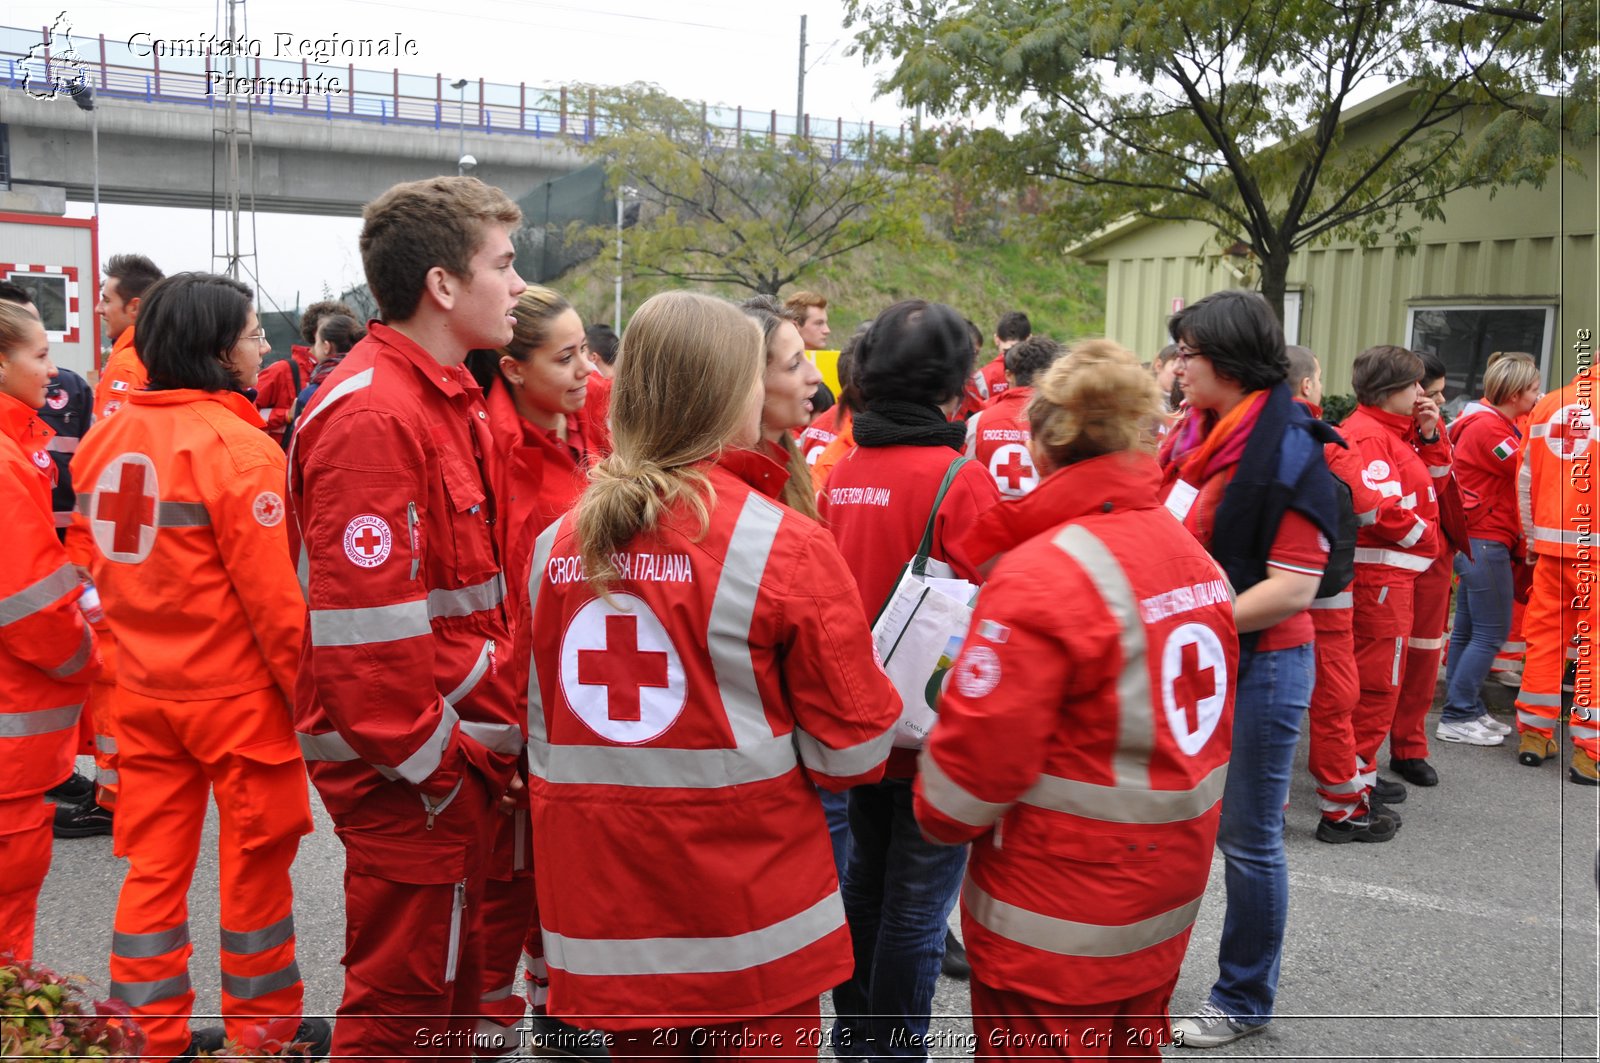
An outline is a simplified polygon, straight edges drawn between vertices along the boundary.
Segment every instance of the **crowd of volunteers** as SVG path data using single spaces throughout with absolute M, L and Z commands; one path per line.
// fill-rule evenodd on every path
M 1354 412 L 1336 427 L 1322 421 L 1322 368 L 1255 292 L 1219 291 L 1172 314 L 1169 345 L 1148 365 L 1109 338 L 1060 343 L 1008 312 L 993 333 L 999 355 L 979 368 L 985 334 L 953 307 L 910 298 L 881 309 L 840 346 L 836 396 L 810 353 L 828 349 L 827 300 L 662 292 L 638 307 L 621 336 L 517 275 L 511 238 L 521 214 L 500 190 L 463 176 L 397 185 L 366 207 L 359 248 L 379 318 L 363 326 L 343 303 L 313 304 L 290 355 L 273 363 L 250 288 L 207 272 L 164 274 L 142 254 L 111 257 L 97 306 L 113 345 L 95 386 L 52 364 L 46 332 L 24 289 L 0 287 L 0 494 L 13 544 L 0 571 L 0 953 L 28 960 L 53 840 L 109 833 L 127 868 L 110 937 L 110 992 L 141 1026 L 149 1060 L 194 1059 L 272 1018 L 307 1058 L 509 1058 L 529 1048 L 584 1058 L 926 1058 L 939 973 L 969 976 L 977 1056 L 1158 1058 L 1163 1048 L 1222 1046 L 1271 1022 L 1290 899 L 1283 832 L 1303 717 L 1323 843 L 1393 842 L 1409 785 L 1438 786 L 1425 725 L 1442 667 L 1447 686 L 1434 740 L 1492 747 L 1516 734 L 1518 762 L 1537 769 L 1571 739 L 1570 780 L 1594 786 L 1600 745 L 1587 666 L 1563 720 L 1563 690 L 1594 617 L 1566 605 L 1588 592 L 1593 379 L 1587 369 L 1547 397 L 1528 354 L 1497 354 L 1478 398 L 1447 424 L 1438 357 L 1380 344 L 1353 359 Z M 290 869 L 312 821 L 307 774 L 344 847 L 344 989 L 335 1022 L 304 1014 Z M 221 1028 L 191 1029 L 190 921 L 186 902 L 211 797 L 219 813 Z M 891 678 L 883 631 L 908 589 L 971 611 L 938 669 L 909 686 Z M 1225 910 L 1212 990 L 1174 1024 L 1168 1010 L 1216 848 L 1225 860 Z M 1480 692 L 1491 675 L 1519 688 L 1514 728 L 1490 714 Z M 930 733 L 906 727 L 923 700 L 939 714 Z

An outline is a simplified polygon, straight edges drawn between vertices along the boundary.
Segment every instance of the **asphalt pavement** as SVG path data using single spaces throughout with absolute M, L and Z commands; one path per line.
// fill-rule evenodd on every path
M 1600 837 L 1600 788 L 1579 787 L 1566 780 L 1570 745 L 1564 742 L 1561 759 L 1531 770 L 1515 762 L 1515 735 L 1502 747 L 1481 748 L 1435 742 L 1430 757 L 1442 780 L 1434 789 L 1410 787 L 1400 834 L 1388 844 L 1326 845 L 1315 840 L 1316 798 L 1306 766 L 1304 728 L 1286 821 L 1291 907 L 1274 1022 L 1264 1031 L 1221 1050 L 1168 1049 L 1167 1058 L 1198 1060 L 1596 1060 L 1600 1052 L 1596 855 Z M 58 970 L 86 975 L 104 989 L 116 898 L 124 868 L 107 837 L 56 841 L 53 865 L 41 898 L 36 951 L 39 960 Z M 318 830 L 303 841 L 294 870 L 299 957 L 309 1013 L 333 1014 L 342 983 L 342 850 L 313 791 Z M 191 968 L 199 1014 L 215 1014 L 218 1006 L 216 837 L 213 810 L 190 898 L 195 947 Z M 1216 972 L 1216 952 L 1224 905 L 1221 860 L 1218 856 L 1172 1004 L 1175 1019 L 1203 1000 Z M 970 1055 L 969 995 L 965 983 L 942 979 L 935 999 L 934 1056 L 958 1059 Z M 1492 684 L 1485 691 L 1498 718 L 1511 723 L 1510 692 Z

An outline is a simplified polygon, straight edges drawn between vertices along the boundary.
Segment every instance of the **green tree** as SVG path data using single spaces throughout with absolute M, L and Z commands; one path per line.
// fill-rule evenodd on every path
M 595 104 L 602 132 L 586 150 L 607 163 L 614 189 L 634 188 L 640 200 L 639 220 L 625 235 L 625 264 L 635 275 L 695 282 L 726 283 L 773 296 L 817 266 L 879 239 L 915 247 L 924 232 L 918 201 L 922 180 L 894 164 L 899 144 L 885 139 L 843 145 L 762 133 L 738 133 L 709 124 L 703 107 L 670 97 L 651 86 L 633 85 L 618 89 L 595 89 Z M 604 226 L 588 229 L 588 240 L 607 240 Z
M 1408 242 L 1422 220 L 1443 218 L 1442 198 L 1461 188 L 1540 182 L 1561 156 L 1563 135 L 1582 145 L 1595 132 L 1596 5 L 1525 0 L 1515 9 L 1458 0 L 1116 0 L 849 0 L 849 18 L 861 25 L 856 47 L 870 58 L 899 58 L 885 88 L 937 115 L 987 109 L 1020 115 L 1020 132 L 985 129 L 947 139 L 938 149 L 946 164 L 999 188 L 1039 179 L 1075 185 L 1076 194 L 1057 198 L 1050 231 L 1078 237 L 1125 215 L 1201 222 L 1214 228 L 1220 248 L 1241 243 L 1258 259 L 1262 292 L 1281 314 L 1290 256 L 1296 249 L 1337 236 L 1370 245 L 1388 233 Z M 1345 116 L 1357 102 L 1400 84 L 1393 102 L 1403 111 L 1395 132 L 1376 143 L 1346 139 Z

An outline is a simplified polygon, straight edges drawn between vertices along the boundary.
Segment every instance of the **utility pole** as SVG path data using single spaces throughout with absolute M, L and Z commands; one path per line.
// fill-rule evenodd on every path
M 241 234 L 240 174 L 237 112 L 238 100 L 236 92 L 230 92 L 227 97 L 228 131 L 226 146 L 228 173 L 227 198 L 231 230 L 227 269 L 228 276 L 237 280 L 240 274 Z M 227 0 L 228 40 L 237 41 L 236 12 L 237 0 Z M 227 60 L 228 85 L 237 85 L 237 58 L 233 49 L 229 49 Z
M 807 15 L 801 14 L 800 19 L 798 77 L 796 116 L 796 136 L 803 136 L 804 132 L 806 60 L 807 43 L 806 39 L 807 21 Z

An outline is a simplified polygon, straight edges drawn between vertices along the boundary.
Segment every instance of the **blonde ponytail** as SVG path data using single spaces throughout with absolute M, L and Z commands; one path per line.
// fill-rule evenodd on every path
M 1079 341 L 1034 380 L 1035 393 L 1028 408 L 1032 436 L 1058 468 L 1106 453 L 1150 448 L 1151 427 L 1161 417 L 1163 408 L 1159 388 L 1150 374 L 1131 352 L 1108 338 Z

